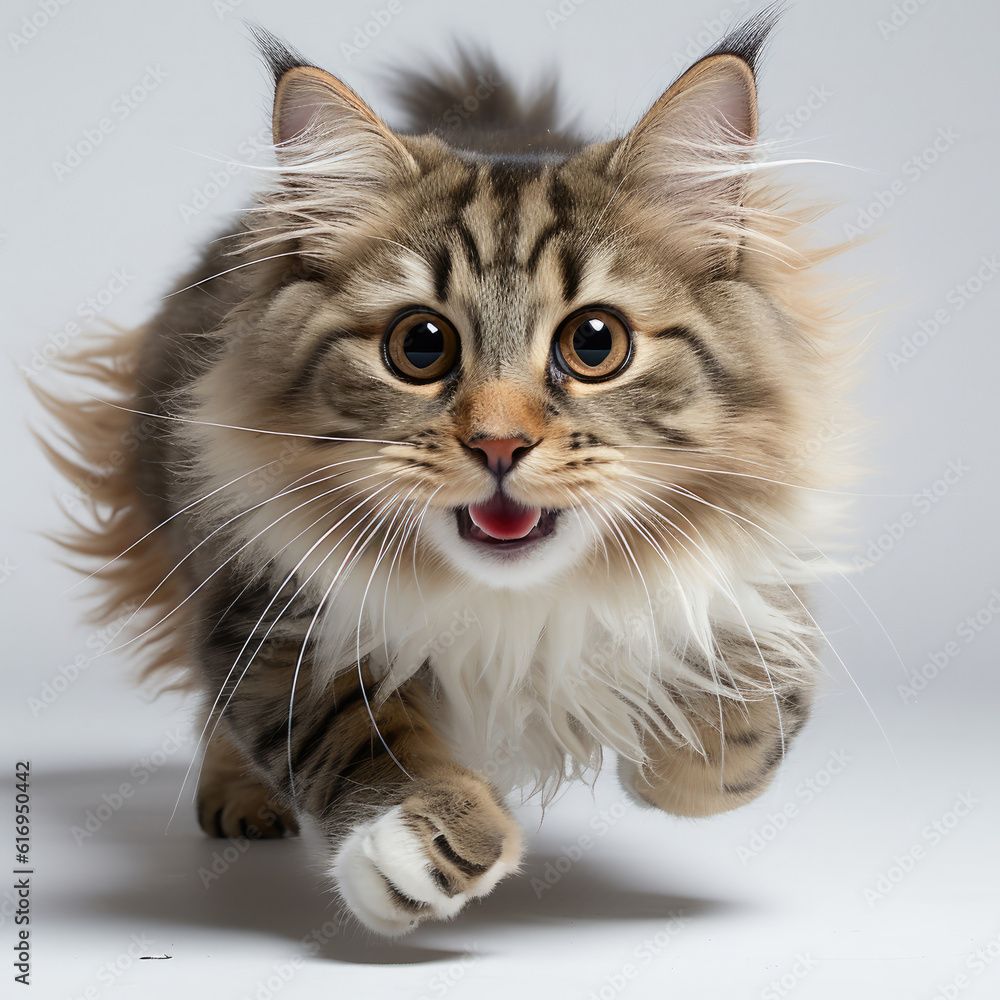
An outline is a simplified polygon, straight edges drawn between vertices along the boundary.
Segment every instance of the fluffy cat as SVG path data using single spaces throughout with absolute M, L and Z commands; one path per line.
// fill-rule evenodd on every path
M 642 802 L 681 816 L 704 816 L 740 806 L 762 793 L 807 716 L 816 677 L 819 634 L 802 600 L 816 554 L 808 539 L 831 523 L 838 465 L 816 436 L 842 409 L 845 353 L 805 274 L 818 257 L 794 246 L 803 222 L 761 178 L 754 71 L 773 16 L 753 17 L 680 77 L 624 137 L 590 144 L 557 130 L 549 93 L 527 103 L 503 84 L 467 102 L 495 69 L 469 60 L 456 75 L 403 80 L 411 129 L 393 132 L 352 90 L 261 31 L 259 38 L 275 75 L 273 184 L 140 331 L 94 344 L 65 367 L 101 383 L 104 400 L 68 401 L 43 393 L 74 451 L 52 457 L 79 486 L 96 516 L 67 543 L 102 564 L 106 616 L 136 608 L 153 667 L 172 667 L 203 698 L 207 742 L 198 792 L 198 822 L 212 836 L 281 836 L 307 814 L 329 841 L 328 869 L 348 908 L 369 928 L 390 936 L 456 913 L 518 868 L 524 840 L 503 798 L 514 789 L 550 795 L 563 779 L 599 769 L 603 747 L 618 754 L 620 781 Z

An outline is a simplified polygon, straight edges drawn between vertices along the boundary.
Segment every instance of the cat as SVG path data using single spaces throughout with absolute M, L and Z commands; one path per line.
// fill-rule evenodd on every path
M 807 217 L 762 177 L 755 73 L 775 16 L 768 10 L 747 20 L 675 81 L 624 137 L 593 143 L 557 128 L 552 93 L 518 98 L 491 61 L 466 57 L 456 72 L 400 80 L 410 128 L 395 132 L 347 86 L 260 29 L 256 35 L 273 72 L 276 168 L 238 230 L 215 242 L 143 329 L 96 340 L 63 366 L 102 385 L 104 398 L 70 399 L 39 390 L 73 449 L 48 450 L 86 499 L 96 520 L 78 525 L 67 545 L 100 565 L 107 617 L 137 607 L 135 643 L 203 700 L 206 745 L 197 795 L 198 822 L 209 835 L 271 837 L 294 833 L 307 815 L 328 843 L 327 871 L 347 907 L 367 928 L 389 937 L 455 914 L 519 869 L 525 840 L 504 798 L 514 790 L 548 799 L 564 780 L 597 773 L 605 747 L 617 753 L 620 783 L 640 804 L 695 818 L 740 807 L 762 793 L 810 712 L 822 639 L 804 601 L 817 553 L 809 539 L 835 521 L 836 450 L 813 447 L 820 430 L 843 411 L 848 353 L 806 274 L 823 255 L 798 245 Z

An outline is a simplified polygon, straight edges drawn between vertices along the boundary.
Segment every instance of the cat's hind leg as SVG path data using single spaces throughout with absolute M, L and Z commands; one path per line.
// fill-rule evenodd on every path
M 197 795 L 197 814 L 199 825 L 208 835 L 221 838 L 242 836 L 251 839 L 273 838 L 299 833 L 299 827 L 295 815 L 275 802 L 266 786 L 250 773 L 223 728 L 219 727 L 208 746 L 202 766 Z
M 644 802 L 676 815 L 699 817 L 728 811 L 752 801 L 768 787 L 794 736 L 800 731 L 808 716 L 811 692 L 808 686 L 771 694 L 755 693 L 753 699 L 704 697 L 690 707 L 689 720 L 698 737 L 700 748 L 678 738 L 674 741 L 648 733 L 645 742 L 646 761 L 640 766 L 623 759 L 618 769 L 623 785 Z

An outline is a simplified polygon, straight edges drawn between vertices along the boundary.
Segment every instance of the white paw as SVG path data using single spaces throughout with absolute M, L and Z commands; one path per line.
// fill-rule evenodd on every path
M 443 831 L 429 828 L 425 819 L 411 815 L 400 804 L 373 821 L 356 828 L 338 849 L 330 869 L 338 889 L 351 911 L 367 928 L 387 936 L 398 936 L 409 932 L 426 919 L 448 920 L 455 916 L 469 900 L 489 893 L 501 879 L 517 869 L 521 854 L 521 834 L 512 820 L 509 828 L 496 834 L 498 856 L 490 865 L 478 864 L 460 856 Z

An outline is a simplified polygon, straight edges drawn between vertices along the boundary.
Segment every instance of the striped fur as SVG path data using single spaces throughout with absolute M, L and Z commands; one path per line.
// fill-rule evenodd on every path
M 522 838 L 502 799 L 514 787 L 551 794 L 565 775 L 599 767 L 604 747 L 618 752 L 623 783 L 641 799 L 670 812 L 700 816 L 739 806 L 762 792 L 809 712 L 820 638 L 803 601 L 821 539 L 838 513 L 826 492 L 844 474 L 837 447 L 814 447 L 831 419 L 842 420 L 849 352 L 806 271 L 830 253 L 806 249 L 801 234 L 809 216 L 761 178 L 753 69 L 771 20 L 750 23 L 682 77 L 623 139 L 596 144 L 548 131 L 551 102 L 522 105 L 510 93 L 457 130 L 434 125 L 477 75 L 471 62 L 455 77 L 411 87 L 411 122 L 430 131 L 396 134 L 342 83 L 261 34 L 276 77 L 276 177 L 234 233 L 213 248 L 137 338 L 110 343 L 67 367 L 103 380 L 119 410 L 44 399 L 66 428 L 75 456 L 56 458 L 72 477 L 106 469 L 89 501 L 100 520 L 72 545 L 81 556 L 107 560 L 108 614 L 143 604 L 160 621 L 146 633 L 203 699 L 208 743 L 199 791 L 199 821 L 211 835 L 282 835 L 308 814 L 330 840 L 330 874 L 349 907 L 372 930 L 398 935 L 426 919 L 447 919 L 517 868 Z M 488 555 L 459 536 L 462 511 L 495 495 L 497 481 L 478 456 L 476 441 L 524 441 L 502 491 L 517 503 L 544 511 L 550 533 L 515 557 Z M 566 316 L 594 304 L 618 310 L 633 329 L 629 366 L 608 382 L 577 381 L 553 361 L 553 337 Z M 394 316 L 409 307 L 435 310 L 459 331 L 460 365 L 434 384 L 407 383 L 386 367 L 381 338 Z M 136 442 L 126 461 L 108 461 L 123 433 Z

